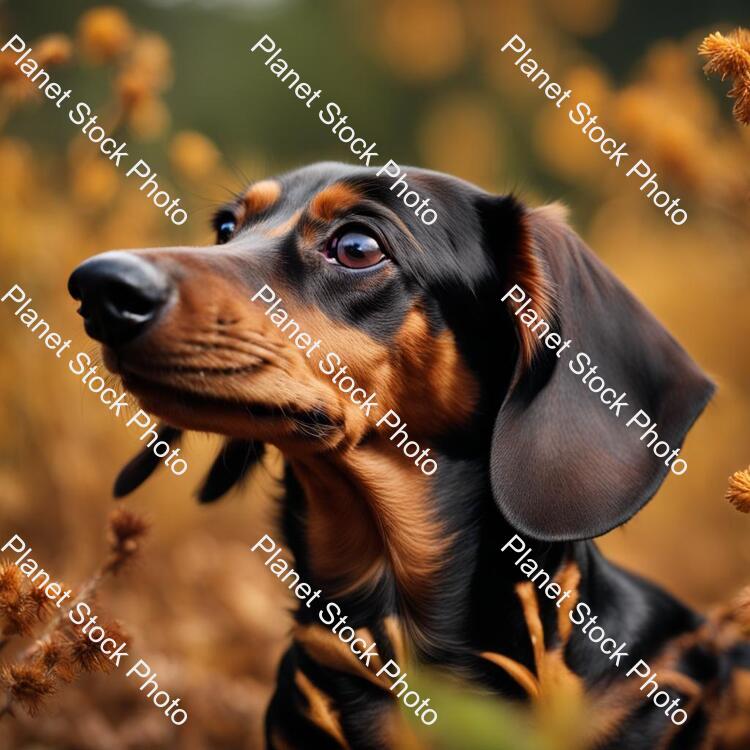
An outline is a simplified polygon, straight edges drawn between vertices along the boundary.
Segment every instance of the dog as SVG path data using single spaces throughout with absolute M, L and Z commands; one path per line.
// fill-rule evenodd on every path
M 668 472 L 667 464 L 607 409 L 501 299 L 517 284 L 563 339 L 570 339 L 627 393 L 628 401 L 648 411 L 668 444 L 678 447 L 712 395 L 713 385 L 691 358 L 570 229 L 560 207 L 527 208 L 515 195 L 495 196 L 454 176 L 410 168 L 410 186 L 430 199 L 438 219 L 428 228 L 371 169 L 324 162 L 255 183 L 214 216 L 215 245 L 105 252 L 80 264 L 68 281 L 89 335 L 103 344 L 104 361 L 147 410 L 163 420 L 162 434 L 175 441 L 182 429 L 218 433 L 227 439 L 198 495 L 202 501 L 214 501 L 248 474 L 270 443 L 286 458 L 280 525 L 300 576 L 347 612 L 349 625 L 378 643 L 380 663 L 409 651 L 420 661 L 453 672 L 484 690 L 521 701 L 565 691 L 584 700 L 591 723 L 581 746 L 611 749 L 750 748 L 750 649 L 733 614 L 701 617 L 660 589 L 604 560 L 592 539 L 627 521 L 653 496 Z M 399 743 L 397 695 L 301 603 L 294 616 L 293 639 L 281 662 L 265 725 L 268 748 L 390 749 Z M 394 410 L 412 441 L 429 450 L 437 469 L 429 475 L 318 366 L 309 349 L 316 340 L 339 357 L 364 393 L 376 393 L 380 410 Z M 584 600 L 608 636 L 655 670 L 661 688 L 677 701 L 671 715 L 649 698 L 639 679 L 617 668 L 568 616 Z M 503 546 L 514 537 L 529 545 L 537 562 L 571 593 L 564 607 L 541 593 Z M 149 475 L 158 461 L 147 450 L 128 465 L 116 482 L 115 495 L 126 495 Z M 266 287 L 307 334 L 302 346 L 271 318 Z M 686 719 L 674 721 L 678 703 Z

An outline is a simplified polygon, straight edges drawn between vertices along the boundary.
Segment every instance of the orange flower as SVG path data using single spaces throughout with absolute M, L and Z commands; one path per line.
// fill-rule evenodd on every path
M 40 92 L 29 80 L 15 63 L 15 53 L 6 52 L 0 52 L 0 89 L 8 101 L 14 104 L 21 103 L 40 97 Z
M 736 77 L 750 72 L 750 32 L 743 29 L 738 29 L 724 37 L 719 31 L 707 36 L 699 46 L 698 50 L 700 54 L 708 57 L 708 61 L 704 67 L 705 73 L 720 73 L 723 81 L 727 76 Z
M 116 88 L 123 107 L 129 111 L 148 101 L 167 88 L 172 79 L 171 53 L 167 44 L 161 37 L 155 34 L 142 34 L 134 43 L 125 68 L 118 77 Z
M 722 81 L 729 76 L 734 84 L 727 95 L 736 100 L 733 110 L 733 114 L 738 121 L 745 124 L 750 124 L 750 31 L 739 28 L 725 36 L 718 32 L 711 34 L 703 40 L 698 49 L 699 54 L 706 56 L 708 60 L 704 67 L 706 73 L 720 73 Z
M 728 93 L 728 96 L 735 99 L 735 103 L 733 109 L 733 114 L 738 121 L 746 124 L 750 124 L 750 72 L 748 74 L 736 80 L 734 84 Z
M 750 470 L 742 470 L 734 473 L 729 479 L 729 485 L 726 494 L 726 498 L 739 510 L 746 513 L 750 512 Z
M 74 164 L 71 177 L 72 194 L 76 201 L 86 208 L 95 209 L 103 207 L 110 203 L 117 193 L 120 183 L 116 167 L 110 162 L 103 158 L 96 157 Z
M 161 36 L 153 33 L 144 33 L 139 36 L 133 46 L 128 65 L 129 69 L 140 75 L 153 91 L 162 91 L 168 87 L 172 80 L 171 52 L 169 46 Z
M 126 111 L 132 110 L 142 102 L 150 97 L 152 93 L 148 80 L 136 70 L 129 69 L 120 74 L 116 82 L 116 88 L 121 104 Z
M 106 63 L 122 55 L 132 45 L 133 35 L 133 30 L 126 16 L 120 9 L 110 6 L 106 6 L 93 9 L 83 14 L 78 24 L 78 39 L 83 55 L 93 63 Z
M 382 55 L 398 75 L 415 80 L 434 80 L 444 77 L 459 67 L 467 51 L 466 31 L 460 5 L 454 0 L 389 0 L 378 9 L 380 15 L 378 31 L 376 35 Z
M 169 157 L 173 168 L 189 179 L 199 180 L 210 174 L 217 165 L 220 157 L 217 149 L 211 141 L 202 134 L 192 131 L 182 131 L 173 138 L 169 148 Z
M 34 57 L 42 66 L 49 65 L 59 65 L 68 62 L 72 56 L 72 44 L 70 40 L 66 35 L 58 33 L 59 34 L 51 34 L 41 38 L 34 45 Z
M 128 125 L 136 136 L 145 140 L 156 138 L 168 127 L 170 120 L 169 112 L 162 100 L 156 97 L 149 95 L 133 106 L 128 119 Z
M 15 81 L 26 78 L 19 67 L 15 65 L 16 54 L 6 51 L 0 53 L 0 83 L 11 81 Z

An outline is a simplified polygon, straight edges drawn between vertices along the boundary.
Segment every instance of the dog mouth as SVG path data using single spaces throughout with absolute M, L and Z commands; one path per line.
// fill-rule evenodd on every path
M 235 413 L 246 415 L 255 419 L 270 420 L 284 420 L 302 428 L 309 428 L 319 431 L 323 434 L 342 428 L 342 424 L 336 420 L 322 407 L 305 409 L 262 402 L 243 401 L 199 393 L 151 379 L 124 369 L 121 374 L 125 387 L 138 396 L 160 404 L 177 403 L 184 410 L 208 411 L 219 413 L 229 410 Z
M 117 352 L 107 347 L 103 347 L 104 362 L 108 369 L 122 378 L 125 388 L 136 396 L 148 410 L 168 421 L 178 412 L 182 422 L 189 421 L 193 415 L 202 425 L 215 416 L 219 421 L 228 416 L 251 420 L 265 426 L 280 424 L 299 437 L 329 441 L 344 430 L 343 420 L 334 416 L 323 405 L 300 409 L 295 405 L 201 393 L 190 387 L 190 381 L 196 378 L 230 377 L 249 374 L 262 368 L 256 363 L 234 367 L 216 367 L 196 365 L 180 365 L 160 366 L 156 363 L 149 364 L 148 370 L 128 361 Z M 167 380 L 189 379 L 184 386 Z

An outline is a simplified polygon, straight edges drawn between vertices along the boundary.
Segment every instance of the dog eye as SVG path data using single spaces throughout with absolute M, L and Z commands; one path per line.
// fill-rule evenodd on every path
M 329 261 L 353 269 L 358 269 L 371 267 L 381 262 L 385 257 L 377 240 L 371 236 L 358 231 L 347 231 L 339 235 L 333 237 L 328 246 L 326 256 Z
M 236 223 L 232 220 L 225 220 L 220 223 L 217 228 L 217 240 L 218 244 L 224 244 L 230 239 L 236 228 Z

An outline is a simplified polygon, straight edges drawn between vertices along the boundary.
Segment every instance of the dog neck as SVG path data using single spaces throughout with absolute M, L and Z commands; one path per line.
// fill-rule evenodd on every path
M 396 614 L 419 647 L 444 643 L 454 650 L 457 645 L 450 628 L 446 628 L 445 608 L 466 612 L 465 591 L 458 592 L 447 586 L 461 567 L 457 559 L 458 549 L 463 543 L 465 531 L 457 516 L 441 510 L 434 483 L 385 438 L 374 435 L 354 450 L 323 454 L 309 460 L 296 458 L 289 461 L 292 483 L 298 486 L 300 511 L 290 511 L 304 517 L 302 533 L 295 534 L 300 550 L 294 550 L 310 576 L 328 597 L 347 597 L 363 615 L 378 617 Z M 435 452 L 441 467 L 449 467 L 454 462 L 448 456 Z M 454 497 L 451 501 L 459 515 L 465 502 Z M 445 601 L 460 593 L 460 607 Z
M 295 458 L 290 464 L 304 492 L 307 507 L 306 520 L 306 545 L 311 573 L 334 593 L 344 593 L 372 586 L 386 569 L 390 571 L 406 597 L 416 599 L 419 590 L 424 589 L 438 570 L 442 550 L 445 546 L 444 530 L 429 504 L 429 488 L 427 478 L 385 440 L 374 437 L 352 451 L 327 453 L 308 460 Z
M 296 459 L 289 463 L 292 481 L 300 495 L 288 510 L 295 518 L 304 517 L 303 526 L 290 536 L 297 540 L 295 553 L 302 568 L 328 598 L 336 598 L 353 619 L 382 618 L 396 614 L 421 655 L 432 662 L 467 669 L 501 693 L 524 696 L 517 682 L 505 672 L 482 663 L 477 655 L 488 652 L 502 655 L 533 672 L 538 671 L 527 612 L 519 595 L 519 585 L 530 581 L 515 563 L 519 555 L 501 548 L 516 533 L 497 511 L 480 464 L 439 454 L 443 480 L 436 486 L 425 479 L 386 442 L 372 439 L 349 453 L 330 453 L 312 460 Z M 607 562 L 593 542 L 547 543 L 526 539 L 535 560 L 555 579 L 566 569 L 576 588 L 570 604 L 585 603 L 612 639 L 627 642 L 639 658 L 647 659 L 670 639 L 699 625 L 697 616 L 656 587 Z M 579 628 L 571 628 L 565 658 L 568 668 L 588 681 L 604 680 L 620 674 Z M 560 609 L 538 589 L 533 594 L 548 647 L 560 646 Z

